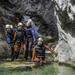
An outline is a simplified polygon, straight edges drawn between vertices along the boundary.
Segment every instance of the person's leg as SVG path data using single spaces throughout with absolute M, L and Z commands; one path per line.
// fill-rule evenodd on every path
M 18 59 L 19 55 L 19 50 L 16 54 L 15 52 L 15 58 Z
M 25 48 L 25 44 L 22 40 L 21 45 L 21 52 L 23 52 Z
M 38 57 L 36 57 L 34 63 L 35 61 L 35 65 L 38 66 L 40 65 L 40 58 Z
M 43 59 L 44 58 L 40 57 L 40 66 L 44 65 L 43 64 Z
M 26 45 L 25 56 L 24 57 L 27 61 L 28 58 L 28 48 L 29 42 L 27 40 Z
M 31 39 L 29 42 L 29 55 L 30 61 L 32 58 L 32 53 L 33 43 Z
M 11 61 L 14 61 L 14 45 L 12 44 L 10 45 L 11 49 Z
M 45 57 L 42 57 L 43 64 L 46 64 L 46 60 Z
M 11 60 L 14 54 L 14 48 L 12 46 L 11 51 Z
M 17 59 L 19 55 L 21 47 L 21 42 L 17 44 L 17 50 L 15 54 L 15 58 Z

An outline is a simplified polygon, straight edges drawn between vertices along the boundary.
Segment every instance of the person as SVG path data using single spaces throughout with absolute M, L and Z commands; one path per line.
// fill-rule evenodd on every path
M 46 61 L 45 60 L 45 51 L 48 50 L 49 50 L 51 54 L 51 49 L 47 47 L 44 43 L 42 38 L 41 37 L 37 39 L 37 43 L 35 47 L 34 47 L 32 59 L 33 63 L 35 61 L 37 63 L 39 63 L 39 65 L 43 65 Z
M 26 24 L 26 30 L 25 28 L 26 36 L 26 47 L 25 56 L 25 60 L 28 60 L 28 58 L 30 62 L 32 58 L 32 51 L 33 45 L 34 45 L 36 41 L 35 32 L 33 28 L 32 27 L 32 21 L 33 20 L 29 19 Z
M 23 25 L 20 21 L 17 26 L 17 28 L 15 32 L 14 39 L 15 43 L 14 50 L 15 51 L 14 54 L 13 60 L 16 58 L 17 59 L 19 55 L 21 49 L 24 44 L 24 34 Z
M 13 39 L 14 35 L 13 25 L 6 24 L 5 29 L 6 27 L 6 41 L 9 46 L 10 46 L 11 50 L 11 61 L 14 53 L 14 43 Z

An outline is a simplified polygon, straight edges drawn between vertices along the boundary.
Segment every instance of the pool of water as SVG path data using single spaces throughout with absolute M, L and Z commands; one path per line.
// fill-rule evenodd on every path
M 0 75 L 75 75 L 75 70 L 70 67 L 62 66 L 57 65 L 59 64 L 49 64 L 51 65 L 42 66 L 44 67 L 35 68 L 31 70 L 20 69 L 10 70 L 7 68 L 4 69 L 0 68 Z

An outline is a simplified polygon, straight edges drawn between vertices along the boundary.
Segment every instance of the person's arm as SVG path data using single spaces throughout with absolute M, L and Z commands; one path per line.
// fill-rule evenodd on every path
M 33 48 L 32 57 L 32 61 L 34 61 L 35 57 L 35 48 Z
M 32 35 L 34 42 L 36 41 L 35 32 L 34 30 L 30 30 L 32 31 Z
M 35 30 L 35 34 L 36 38 L 42 37 L 42 36 L 39 32 Z
M 49 52 L 53 52 L 53 49 L 49 48 L 46 44 L 45 46 L 46 50 L 51 51 Z
M 14 32 L 13 40 L 15 43 L 16 37 L 16 32 Z
M 6 37 L 6 41 L 9 45 L 11 42 L 11 40 L 9 35 L 7 33 Z

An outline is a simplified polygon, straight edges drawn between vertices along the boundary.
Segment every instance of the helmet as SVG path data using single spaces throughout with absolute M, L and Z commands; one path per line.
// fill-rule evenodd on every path
M 13 25 L 10 25 L 10 28 L 13 29 Z
M 19 21 L 18 26 L 22 26 L 24 25 L 20 22 Z
M 42 38 L 38 38 L 37 43 L 40 47 L 43 43 L 43 39 Z
M 5 27 L 6 29 L 11 27 L 10 26 L 9 24 L 8 24 L 7 23 Z
M 39 39 L 38 37 L 38 41 L 44 42 L 42 41 L 44 40 L 40 37 Z
M 26 25 L 27 27 L 32 26 L 32 20 L 30 19 L 29 18 Z

